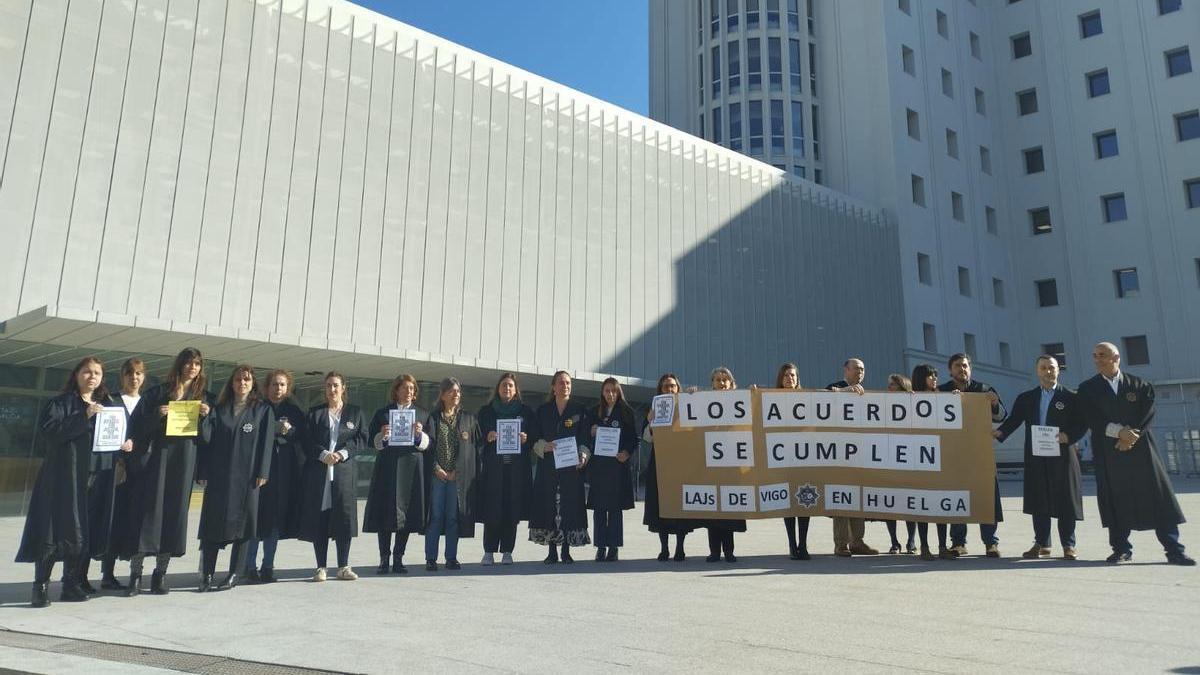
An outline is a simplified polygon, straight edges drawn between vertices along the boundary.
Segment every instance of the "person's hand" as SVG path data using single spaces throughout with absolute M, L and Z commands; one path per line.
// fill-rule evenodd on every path
M 847 387 L 842 390 L 854 393 L 861 396 L 865 394 L 865 388 L 860 384 L 855 384 Z
M 293 428 L 289 421 L 285 418 L 278 420 L 278 433 L 282 435 L 288 434 Z
M 1000 431 L 997 429 L 998 430 L 993 430 L 992 435 L 994 439 L 999 440 L 1000 440 L 1002 435 Z
M 414 439 L 419 439 L 420 434 L 423 432 L 423 424 L 419 422 L 415 422 L 413 426 L 413 433 Z
M 1060 444 L 1066 444 L 1069 442 L 1069 438 L 1065 433 L 1060 431 L 1057 436 L 1057 439 Z
M 556 445 L 555 441 L 550 441 L 545 444 L 544 450 L 544 454 L 553 455 Z
M 523 444 L 527 443 L 528 439 L 528 436 L 526 432 L 520 432 L 520 443 Z
M 380 433 L 385 441 L 390 438 L 390 424 L 384 424 L 381 428 L 379 433 Z
M 497 431 L 491 431 L 487 433 L 486 442 L 490 443 L 495 441 L 497 437 Z
M 616 459 L 621 463 L 627 462 L 630 457 L 630 453 L 626 451 L 622 450 L 617 453 Z
M 456 476 L 457 474 L 456 470 L 454 471 L 444 472 L 446 482 L 452 482 L 456 480 Z
M 165 404 L 158 407 L 158 411 L 159 409 L 160 416 L 166 416 L 169 411 L 169 406 Z
M 336 452 L 331 452 L 326 455 L 322 461 L 328 466 L 332 466 L 337 463 L 338 460 Z
M 1125 452 L 1131 449 L 1132 445 L 1127 443 L 1123 440 L 1118 440 L 1115 445 L 1116 450 L 1121 452 Z
M 202 487 L 206 487 L 207 483 L 207 479 L 197 479 L 196 482 Z
M 103 406 L 96 402 L 92 402 L 87 406 L 86 411 L 86 417 L 90 419 L 91 418 L 103 409 Z
M 257 478 L 255 481 L 255 487 L 260 488 L 264 486 L 269 480 L 265 478 Z
M 128 439 L 120 446 L 121 451 L 127 453 L 132 451 L 133 447 L 132 440 Z
M 202 416 L 207 416 L 210 412 L 211 409 L 207 403 L 201 402 L 199 406 L 199 414 Z
M 1140 435 L 1136 430 L 1126 427 L 1119 432 L 1118 437 L 1120 441 L 1124 442 L 1127 446 L 1131 447 L 1139 441 Z
M 987 391 L 986 396 L 989 402 L 993 406 L 999 405 L 999 398 L 995 391 Z
M 592 425 L 590 432 L 592 437 L 595 437 L 597 434 L 598 425 Z

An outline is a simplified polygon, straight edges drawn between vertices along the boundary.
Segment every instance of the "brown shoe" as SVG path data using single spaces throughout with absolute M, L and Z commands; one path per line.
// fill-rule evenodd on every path
M 952 551 L 954 553 L 958 556 L 964 556 L 968 554 L 968 551 L 965 545 L 966 544 L 952 545 L 948 550 Z
M 850 549 L 846 547 L 838 547 L 834 549 L 834 555 L 838 557 L 851 557 L 852 554 Z
M 1077 560 L 1077 555 L 1076 551 L 1074 547 L 1065 547 L 1063 553 L 1063 558 L 1067 560 Z
M 997 544 L 991 544 L 986 547 L 986 557 L 991 558 L 1000 558 L 1001 556 Z
M 879 551 L 861 542 L 850 545 L 849 549 L 851 554 L 858 555 L 878 555 Z
M 1051 549 L 1048 547 L 1044 547 L 1037 544 L 1034 544 L 1030 549 L 1022 554 L 1022 557 L 1026 559 L 1037 559 L 1043 557 L 1047 557 L 1051 555 Z
M 940 548 L 937 558 L 944 560 L 954 560 L 958 559 L 959 555 L 953 548 Z

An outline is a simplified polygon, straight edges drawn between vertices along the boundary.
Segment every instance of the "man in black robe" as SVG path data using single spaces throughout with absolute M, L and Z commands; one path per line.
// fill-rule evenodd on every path
M 1097 479 L 1097 499 L 1103 526 L 1109 529 L 1109 539 L 1113 552 L 1106 560 L 1111 563 L 1123 563 L 1132 560 L 1132 546 L 1128 538 L 1132 530 L 1154 530 L 1171 564 L 1191 566 L 1196 562 L 1186 555 L 1180 542 L 1178 525 L 1185 520 L 1148 428 L 1155 414 L 1155 395 L 1153 385 L 1120 370 L 1120 354 L 1116 346 L 1102 341 L 1094 347 L 1092 356 L 1098 374 L 1079 385 L 1079 395 L 1091 435 Z
M 992 421 L 999 424 L 1006 416 L 1006 410 L 998 394 L 993 387 L 972 378 L 972 366 L 970 356 L 964 353 L 956 353 L 950 357 L 948 365 L 952 379 L 940 385 L 937 390 L 945 392 L 959 391 L 969 393 L 985 393 L 991 405 Z M 980 523 L 980 536 L 986 548 L 986 556 L 992 558 L 1000 558 L 998 546 L 997 525 L 1003 518 L 997 479 L 995 486 L 994 508 L 995 523 Z M 951 549 L 961 556 L 966 555 L 967 525 L 959 523 L 950 525 Z
M 865 519 L 848 517 L 834 516 L 833 520 L 834 542 L 834 555 L 841 557 L 849 557 L 853 555 L 876 555 L 879 551 L 864 543 L 865 527 Z M 843 367 L 844 379 L 825 386 L 827 391 L 855 393 L 862 396 L 866 391 L 862 384 L 865 378 L 865 364 L 860 358 L 850 358 L 845 361 Z
M 1080 462 L 1076 451 L 1070 446 L 1083 436 L 1086 430 L 1076 393 L 1059 384 L 1059 364 L 1053 356 L 1042 355 L 1035 361 L 1039 386 L 1019 394 L 1009 415 L 994 433 L 995 439 L 1003 441 L 1021 425 L 1025 426 L 1024 451 L 1024 512 L 1032 516 L 1035 535 L 1034 545 L 1022 557 L 1033 559 L 1050 556 L 1051 518 L 1058 519 L 1058 531 L 1064 559 L 1076 560 L 1075 537 L 1076 520 L 1083 520 Z M 1035 452 L 1033 433 L 1035 425 L 1058 429 L 1052 452 Z

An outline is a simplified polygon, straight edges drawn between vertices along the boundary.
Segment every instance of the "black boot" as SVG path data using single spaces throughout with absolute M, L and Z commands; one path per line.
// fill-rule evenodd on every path
M 229 590 L 237 586 L 239 582 L 239 576 L 233 572 L 229 572 L 219 585 L 218 590 Z
M 605 557 L 605 562 L 613 562 L 618 560 L 618 547 L 609 547 L 609 548 Z
M 275 580 L 272 567 L 263 567 L 259 573 L 259 582 L 266 584 L 273 583 Z
M 657 557 L 657 561 L 666 561 L 670 560 L 670 555 L 668 547 L 668 535 L 664 533 L 659 533 L 660 548 L 660 552 Z
M 152 574 L 151 585 L 151 594 L 164 595 L 168 594 L 170 590 L 165 580 L 165 572 L 156 569 Z
M 140 594 L 141 574 L 131 574 L 130 581 L 126 593 L 126 597 L 135 597 Z
M 35 582 L 32 589 L 31 606 L 35 608 L 40 608 L 50 606 L 50 601 L 48 591 L 48 583 L 44 582 L 39 583 Z
M 81 602 L 88 600 L 88 595 L 80 585 L 73 580 L 63 583 L 60 595 L 60 601 L 65 602 Z
M 387 575 L 390 571 L 390 561 L 389 556 L 385 555 L 381 555 L 379 566 L 378 566 L 376 571 L 377 575 Z
M 393 558 L 391 572 L 397 574 L 407 574 L 408 570 L 402 561 L 402 556 L 394 555 Z
M 570 564 L 574 562 L 574 560 L 570 554 L 570 548 L 568 544 L 564 543 L 562 546 L 561 555 L 561 560 L 563 564 Z
M 606 556 L 606 551 L 605 547 L 597 547 L 595 557 L 595 561 L 604 561 Z
M 559 562 L 559 558 L 556 544 L 548 544 L 549 553 L 543 562 L 546 564 L 554 564 Z
M 684 547 L 684 535 L 676 535 L 676 546 L 673 558 L 674 562 L 682 562 L 686 560 L 686 557 Z
M 200 593 L 205 593 L 213 590 L 213 574 L 209 573 L 204 573 L 201 577 L 197 590 Z
M 101 583 L 101 589 L 108 590 L 126 590 L 126 586 L 121 583 L 115 576 L 110 574 L 103 577 Z
M 245 578 L 248 583 L 258 583 L 262 581 L 262 577 L 258 569 L 253 567 L 249 567 L 246 571 Z

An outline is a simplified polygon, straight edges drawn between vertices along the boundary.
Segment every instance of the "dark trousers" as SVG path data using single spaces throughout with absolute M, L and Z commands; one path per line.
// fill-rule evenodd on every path
M 784 522 L 788 540 L 790 551 L 807 551 L 807 538 L 810 521 L 810 517 L 785 517 Z
M 405 553 L 410 533 L 406 531 L 395 532 L 394 546 L 393 544 L 393 532 L 378 532 L 377 536 L 378 548 L 381 561 L 387 561 L 390 555 L 395 562 L 401 562 Z
M 997 528 L 997 524 L 993 523 L 979 524 L 980 537 L 984 546 L 998 544 L 1000 539 L 996 536 Z M 950 527 L 950 535 L 953 545 L 957 546 L 960 545 L 965 546 L 967 538 L 967 524 L 952 524 Z
M 623 524 L 622 509 L 595 509 L 593 513 L 594 535 L 595 546 L 599 548 L 616 547 L 623 547 Z
M 202 574 L 211 575 L 215 574 L 218 555 L 223 545 L 201 542 L 202 556 Z M 247 543 L 245 539 L 230 544 L 230 564 L 229 569 L 230 573 L 241 573 Z
M 81 565 L 81 559 L 86 559 L 86 556 L 73 556 L 63 558 L 63 585 L 72 585 L 82 580 L 78 575 Z M 52 556 L 48 556 L 35 564 L 35 583 L 48 583 L 51 577 L 56 559 Z
M 730 530 L 725 530 L 712 528 L 708 528 L 708 539 L 710 554 L 714 556 L 719 556 L 724 551 L 725 555 L 732 555 L 734 551 L 734 532 Z
M 1182 554 L 1186 548 L 1179 540 L 1179 534 L 1178 525 L 1172 524 L 1162 526 L 1155 529 L 1156 536 L 1167 554 Z M 1114 552 L 1132 553 L 1133 548 L 1129 538 L 1131 531 L 1127 529 L 1109 527 L 1109 534 L 1110 545 Z
M 140 577 L 143 573 L 144 560 L 147 554 L 143 553 L 134 553 L 130 559 L 130 567 L 131 577 Z M 162 553 L 155 556 L 155 571 L 165 575 L 171 559 L 171 554 L 167 553 Z
M 514 550 L 518 523 L 514 521 L 498 524 L 485 523 L 483 529 L 484 551 L 488 553 L 510 553 Z
M 897 535 L 897 521 L 888 519 L 885 523 L 890 536 L 892 546 L 899 546 L 900 544 Z M 916 522 L 907 521 L 905 522 L 907 533 L 906 543 L 908 547 L 912 547 L 914 543 L 914 539 L 916 528 Z
M 1051 516 L 1034 515 L 1032 518 L 1035 536 L 1035 543 L 1039 546 L 1048 548 L 1051 544 Z M 1064 548 L 1075 546 L 1076 540 L 1075 536 L 1076 522 L 1074 518 L 1059 518 L 1057 523 L 1060 542 Z
M 939 551 L 947 548 L 947 540 L 948 528 L 946 524 L 939 523 L 935 525 L 938 538 Z M 925 522 L 919 522 L 916 524 L 922 548 L 929 548 L 928 539 L 928 531 L 929 523 Z
M 339 568 L 350 566 L 348 562 L 351 540 L 349 537 L 335 539 L 337 562 Z M 318 569 L 327 567 L 329 541 L 326 537 L 313 542 L 313 547 Z

